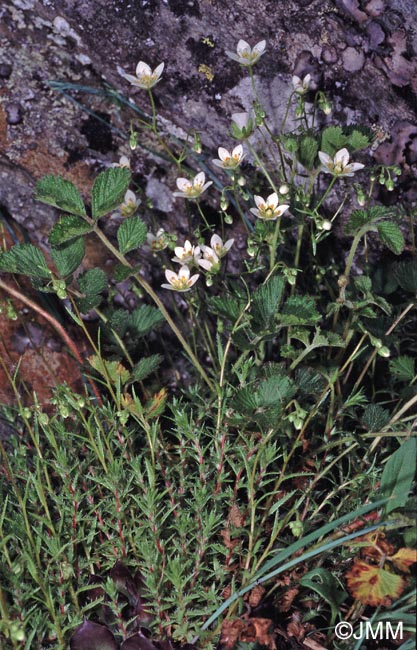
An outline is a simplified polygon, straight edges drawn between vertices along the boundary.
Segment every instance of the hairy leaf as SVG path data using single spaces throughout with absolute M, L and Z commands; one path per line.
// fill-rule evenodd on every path
M 134 367 L 131 372 L 133 381 L 141 381 L 156 370 L 159 366 L 163 359 L 162 355 L 156 354 L 148 357 L 142 358 Z
M 278 377 L 280 376 L 273 376 L 261 382 L 256 392 L 256 398 L 258 406 L 263 407 L 267 407 L 289 399 L 294 394 L 295 390 L 292 382 L 287 376 Z
M 91 227 L 87 222 L 75 215 L 63 215 L 53 227 L 49 235 L 49 241 L 52 246 L 58 246 L 72 239 L 77 238 L 82 235 L 86 234 L 91 231 Z
M 362 209 L 354 210 L 351 214 L 345 226 L 345 233 L 349 235 L 353 235 L 364 226 L 367 224 L 371 225 L 373 223 L 385 218 L 387 218 L 393 215 L 393 208 L 382 206 L 374 206 L 366 210 Z
M 320 319 L 320 315 L 315 308 L 314 298 L 307 296 L 292 296 L 284 303 L 280 317 L 281 322 L 286 325 L 308 324 L 312 324 Z
M 112 384 L 116 384 L 119 378 L 122 385 L 128 381 L 130 377 L 129 371 L 118 361 L 111 361 L 105 360 L 98 355 L 93 355 L 88 358 L 90 364 L 100 375 L 109 380 Z
M 404 237 L 399 227 L 396 223 L 389 221 L 383 221 L 377 224 L 378 231 L 381 242 L 391 250 L 394 254 L 399 255 L 403 251 L 405 244 Z
M 370 137 L 366 134 L 355 128 L 351 133 L 347 135 L 347 145 L 350 151 L 356 151 L 368 147 L 371 143 Z
M 102 269 L 98 268 L 93 268 L 88 270 L 82 274 L 78 278 L 78 284 L 81 291 L 86 294 L 98 294 L 102 292 L 107 286 L 107 278 L 105 273 Z
M 346 137 L 343 133 L 342 127 L 337 126 L 329 126 L 322 131 L 321 138 L 321 143 L 320 150 L 332 156 L 339 150 L 345 147 L 346 143 Z
M 14 245 L 10 250 L 0 254 L 0 269 L 8 272 L 22 274 L 32 278 L 47 279 L 51 277 L 46 261 L 41 251 L 30 243 Z
M 147 230 L 146 224 L 137 216 L 131 216 L 123 221 L 118 230 L 117 235 L 120 253 L 124 254 L 137 248 L 143 244 L 146 240 Z
M 220 296 L 218 297 L 210 297 L 208 300 L 208 304 L 212 312 L 234 322 L 238 319 L 245 305 L 243 301 L 233 297 L 226 297 Z
M 387 425 L 390 419 L 390 414 L 388 410 L 383 408 L 378 404 L 370 404 L 365 407 L 364 412 L 362 417 L 362 421 L 365 427 L 370 431 L 376 432 L 381 430 L 385 426 Z
M 128 324 L 128 328 L 132 330 L 136 336 L 142 337 L 152 330 L 161 325 L 165 318 L 158 308 L 148 305 L 142 305 L 133 311 L 130 316 Z
M 315 159 L 317 155 L 318 149 L 318 143 L 312 136 L 306 136 L 301 139 L 299 147 L 299 159 L 301 164 L 308 169 L 313 169 Z
M 92 191 L 92 215 L 95 220 L 115 209 L 121 204 L 129 184 L 130 180 L 130 170 L 120 167 L 112 167 L 99 174 L 94 183 Z
M 413 381 L 415 374 L 415 358 L 405 355 L 404 355 L 390 360 L 389 363 L 390 372 L 399 380 L 404 381 Z
M 284 279 L 280 276 L 272 276 L 267 282 L 262 285 L 254 292 L 251 313 L 254 318 L 254 322 L 262 329 L 266 329 L 272 322 L 278 310 L 280 304 L 285 283 Z
M 393 265 L 393 270 L 394 276 L 398 283 L 404 291 L 407 291 L 416 294 L 417 292 L 417 256 L 411 260 L 399 262 Z
M 48 175 L 38 181 L 36 188 L 35 199 L 76 215 L 82 216 L 86 216 L 86 210 L 81 195 L 75 186 L 69 181 L 60 176 Z
M 82 262 L 85 252 L 85 243 L 83 238 L 79 237 L 68 242 L 60 246 L 51 249 L 51 257 L 55 264 L 59 274 L 63 278 L 69 276 L 75 271 Z

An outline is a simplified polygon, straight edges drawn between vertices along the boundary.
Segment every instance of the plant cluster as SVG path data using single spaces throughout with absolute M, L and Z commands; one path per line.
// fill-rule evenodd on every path
M 311 76 L 294 77 L 283 122 L 276 131 L 269 124 L 257 91 L 253 68 L 267 49 L 265 40 L 253 46 L 242 40 L 228 56 L 249 71 L 254 95 L 252 112 L 233 114 L 230 135 L 239 143 L 218 147 L 218 158 L 209 162 L 196 135 L 181 143 L 163 132 L 152 89 L 163 79 L 164 63 L 153 69 L 141 60 L 127 82 L 148 93 L 150 112 L 131 124 L 131 147 L 140 146 L 141 133 L 178 167 L 175 195 L 190 230 L 183 241 L 153 221 L 151 207 L 139 198 L 127 157 L 97 176 L 88 202 L 70 181 L 49 174 L 37 184 L 37 199 L 61 211 L 49 235 L 49 256 L 31 243 L 19 243 L 0 253 L 0 271 L 28 276 L 37 290 L 56 294 L 92 349 L 83 369 L 90 382 L 79 396 L 64 385 L 58 386 L 51 404 L 23 405 L 14 376 L 17 409 L 3 408 L 3 416 L 16 432 L 1 446 L 0 579 L 0 640 L 5 648 L 51 648 L 143 650 L 189 643 L 208 647 L 219 637 L 226 650 L 245 643 L 276 646 L 271 628 L 280 617 L 282 633 L 302 640 L 307 633 L 340 650 L 351 647 L 334 636 L 335 622 L 348 619 L 355 627 L 364 617 L 376 625 L 387 613 L 404 624 L 403 650 L 408 649 L 415 603 L 410 567 L 416 561 L 412 490 L 416 456 L 415 302 L 417 285 L 413 214 L 377 201 L 378 183 L 391 192 L 402 170 L 368 165 L 372 132 L 363 126 L 329 124 L 331 105 L 322 91 L 313 90 Z M 109 278 L 101 267 L 82 271 L 86 237 L 96 237 L 115 258 L 113 283 L 130 281 L 140 298 L 131 311 L 112 306 Z M 143 249 L 158 261 L 161 281 L 155 286 L 141 262 Z M 93 311 L 100 322 L 95 339 L 82 316 Z M 215 225 L 211 207 L 217 187 L 219 196 Z M 248 609 L 253 632 L 239 617 Z M 114 238 L 105 229 L 109 220 L 118 227 Z M 0 279 L 0 288 L 15 296 L 17 291 Z M 344 240 L 332 233 L 340 221 Z

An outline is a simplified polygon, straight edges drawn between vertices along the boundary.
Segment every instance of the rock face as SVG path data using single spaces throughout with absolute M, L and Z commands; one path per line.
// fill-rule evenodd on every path
M 165 128 L 173 134 L 199 131 L 209 160 L 219 145 L 230 146 L 228 131 L 231 113 L 249 109 L 252 101 L 250 82 L 240 66 L 225 56 L 225 50 L 234 50 L 240 37 L 253 44 L 265 38 L 268 50 L 254 68 L 259 94 L 274 128 L 280 125 L 292 74 L 311 74 L 317 86 L 324 90 L 333 103 L 335 116 L 343 122 L 374 125 L 384 146 L 379 157 L 382 163 L 405 163 L 407 183 L 403 190 L 413 199 L 416 163 L 417 20 L 414 0 L 286 0 L 242 0 L 235 2 L 216 0 L 4 0 L 0 9 L 0 204 L 36 238 L 40 238 L 45 226 L 54 219 L 54 212 L 32 202 L 34 181 L 47 172 L 59 173 L 75 182 L 83 192 L 89 188 L 93 171 L 118 160 L 119 154 L 128 152 L 127 140 L 119 134 L 128 132 L 131 115 L 99 94 L 88 93 L 61 85 L 61 93 L 49 86 L 51 79 L 101 90 L 108 84 L 132 99 L 147 114 L 150 110 L 146 91 L 136 90 L 119 74 L 123 71 L 133 74 L 139 59 L 154 67 L 162 61 L 166 64 L 162 80 L 154 89 L 159 114 L 166 120 Z M 136 169 L 152 197 L 164 195 L 155 188 L 166 179 L 160 172 L 161 160 L 139 150 Z M 157 207 L 168 213 L 176 208 L 167 195 Z M 82 109 L 81 105 L 99 115 L 99 120 Z

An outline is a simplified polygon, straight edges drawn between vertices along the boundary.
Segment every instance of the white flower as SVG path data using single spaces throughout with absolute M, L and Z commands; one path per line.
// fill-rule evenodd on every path
M 225 256 L 233 244 L 235 239 L 229 239 L 224 243 L 218 234 L 214 234 L 211 238 L 210 243 L 211 249 L 213 249 L 218 257 L 221 258 Z
M 167 238 L 165 232 L 163 228 L 160 228 L 155 235 L 151 233 L 147 233 L 146 239 L 147 243 L 150 247 L 153 252 L 164 250 L 168 244 Z
M 222 147 L 219 147 L 218 150 L 219 159 L 212 160 L 213 164 L 224 169 L 236 169 L 244 157 L 242 145 L 238 145 L 230 152 L 226 149 Z
M 169 284 L 161 284 L 162 288 L 182 292 L 189 291 L 199 278 L 199 274 L 196 274 L 190 277 L 190 269 L 186 266 L 182 266 L 178 273 L 178 274 L 173 271 L 167 269 L 165 272 L 166 279 L 168 280 Z
M 241 39 L 237 45 L 237 54 L 228 50 L 226 53 L 228 57 L 238 62 L 244 66 L 251 66 L 258 61 L 260 57 L 265 52 L 266 44 L 265 40 L 258 42 L 252 49 L 247 42 Z
M 143 89 L 150 89 L 159 82 L 164 68 L 164 63 L 159 64 L 153 72 L 149 65 L 142 61 L 139 61 L 136 68 L 136 76 L 128 74 L 122 74 L 131 84 Z
M 130 216 L 134 214 L 141 202 L 140 198 L 137 198 L 134 192 L 130 190 L 127 190 L 124 197 L 124 200 L 117 210 L 114 214 L 125 218 Z
M 175 256 L 172 261 L 185 265 L 197 260 L 200 255 L 200 248 L 192 245 L 190 241 L 186 239 L 184 246 L 182 247 L 179 246 L 174 248 Z
M 118 163 L 114 163 L 110 166 L 114 167 L 118 167 L 130 169 L 130 161 L 128 157 L 124 155 L 123 154 L 120 158 Z
M 215 251 L 211 248 L 207 246 L 203 245 L 201 248 L 203 253 L 203 258 L 198 259 L 198 264 L 207 271 L 215 273 L 220 269 L 220 260 L 218 256 Z
M 349 154 L 348 149 L 344 148 L 336 152 L 334 159 L 326 153 L 321 151 L 318 154 L 325 173 L 329 173 L 336 176 L 353 176 L 354 173 L 364 167 L 364 165 L 359 163 L 349 163 Z
M 311 76 L 312 75 L 308 74 L 302 79 L 296 75 L 292 76 L 292 84 L 295 92 L 301 95 L 306 93 L 309 89 L 309 87 L 311 79 Z
M 185 198 L 192 199 L 199 197 L 212 183 L 213 181 L 205 182 L 205 172 L 200 172 L 194 177 L 193 182 L 185 178 L 178 178 L 176 182 L 179 192 L 173 192 L 174 196 L 177 196 Z
M 266 200 L 259 196 L 254 196 L 254 198 L 257 208 L 251 208 L 250 211 L 258 217 L 265 220 L 272 221 L 276 220 L 279 217 L 289 208 L 289 205 L 278 205 L 279 201 L 277 193 L 272 193 L 274 194 L 269 195 Z

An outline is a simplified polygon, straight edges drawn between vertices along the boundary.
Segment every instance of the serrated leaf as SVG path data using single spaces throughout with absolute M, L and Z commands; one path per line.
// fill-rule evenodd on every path
M 102 292 L 107 286 L 107 279 L 106 275 L 102 269 L 98 268 L 93 268 L 88 270 L 82 274 L 78 278 L 78 284 L 81 291 L 85 294 L 98 294 Z
M 128 329 L 133 331 L 136 336 L 142 337 L 152 330 L 161 325 L 164 320 L 164 317 L 160 310 L 155 307 L 148 305 L 142 305 L 133 311 L 130 315 L 128 323 Z
M 295 391 L 292 380 L 285 376 L 281 377 L 277 376 L 273 376 L 261 382 L 256 392 L 256 400 L 259 407 L 268 407 L 284 401 L 293 395 Z
M 84 239 L 80 237 L 64 244 L 61 246 L 51 249 L 51 256 L 56 266 L 60 277 L 63 278 L 72 274 L 82 262 L 85 252 L 85 244 Z
M 336 152 L 341 149 L 345 147 L 346 143 L 346 137 L 343 133 L 342 127 L 337 126 L 331 126 L 324 129 L 321 135 L 321 143 L 320 150 L 328 154 L 333 157 Z
M 392 600 L 399 597 L 405 588 L 405 580 L 400 576 L 392 573 L 381 567 L 368 564 L 361 560 L 356 559 L 351 570 L 347 572 L 346 577 L 348 588 L 354 598 L 364 605 L 369 605 L 373 607 L 384 606 L 389 606 Z
M 318 143 L 312 136 L 306 136 L 301 139 L 299 147 L 299 161 L 304 167 L 308 169 L 312 169 L 314 165 L 314 162 L 318 152 Z
M 412 293 L 417 293 L 417 256 L 411 260 L 407 261 L 402 261 L 394 264 L 393 268 L 393 272 L 394 276 L 398 283 L 404 291 L 408 291 Z
M 157 417 L 162 414 L 165 408 L 166 403 L 167 399 L 167 392 L 165 388 L 160 390 L 160 391 L 153 395 L 151 399 L 146 403 L 145 408 L 145 413 L 147 418 L 152 418 Z
M 100 174 L 95 180 L 92 191 L 92 215 L 95 220 L 118 207 L 122 202 L 130 181 L 130 172 L 127 168 L 114 167 L 106 170 Z
M 328 570 L 318 567 L 307 573 L 299 579 L 299 584 L 317 593 L 334 609 L 338 612 L 341 604 L 345 601 L 348 596 L 347 592 L 340 588 L 340 583 Z
M 399 380 L 404 381 L 413 381 L 415 374 L 415 359 L 406 355 L 404 355 L 390 360 L 389 363 L 390 372 Z
M 408 495 L 414 480 L 416 465 L 416 438 L 409 438 L 391 455 L 386 464 L 382 473 L 380 490 L 383 496 L 390 497 L 385 508 L 387 514 L 405 505 L 408 499 Z
M 208 300 L 208 304 L 212 312 L 234 322 L 238 319 L 244 307 L 244 302 L 236 298 L 219 296 L 220 297 L 210 297 Z
M 388 410 L 383 408 L 378 404 L 368 404 L 365 408 L 362 418 L 362 422 L 365 427 L 370 431 L 376 432 L 381 430 L 385 426 L 387 425 L 390 419 L 390 414 Z
M 366 210 L 359 209 L 352 212 L 345 226 L 345 233 L 349 235 L 353 235 L 364 226 L 367 224 L 371 225 L 381 219 L 390 217 L 393 213 L 393 209 L 385 206 L 374 206 Z
M 10 250 L 5 252 L 0 255 L 0 270 L 7 271 L 13 273 L 21 274 L 32 278 L 47 279 L 51 278 L 51 273 L 47 265 L 45 258 L 39 249 L 31 244 L 27 243 L 14 245 Z
M 404 237 L 399 227 L 396 223 L 389 221 L 383 221 L 377 224 L 377 228 L 381 242 L 391 250 L 394 254 L 399 255 L 403 251 L 405 244 Z
M 253 386 L 246 386 L 237 390 L 232 400 L 232 408 L 233 408 L 240 413 L 247 414 L 251 413 L 257 408 L 258 404 L 257 400 L 255 395 Z
M 36 185 L 36 192 L 35 196 L 36 200 L 40 201 L 76 215 L 82 216 L 86 216 L 86 210 L 81 196 L 77 188 L 69 181 L 60 176 L 52 175 L 48 175 L 40 179 Z
M 302 367 L 296 371 L 295 378 L 295 384 L 298 390 L 305 395 L 312 396 L 316 395 L 323 391 L 326 385 L 326 382 L 323 376 L 318 373 L 315 369 L 307 367 Z
M 145 358 L 142 358 L 134 367 L 131 372 L 132 378 L 135 381 L 141 381 L 156 370 L 159 366 L 163 359 L 163 356 L 159 354 L 155 354 Z
M 115 385 L 119 380 L 122 385 L 128 381 L 130 377 L 129 371 L 119 361 L 111 361 L 105 360 L 98 355 L 93 355 L 88 358 L 88 361 L 93 368 L 101 375 Z
M 113 274 L 113 275 L 115 282 L 122 282 L 135 272 L 135 269 L 129 266 L 126 266 L 122 264 L 117 264 L 114 269 Z
M 347 135 L 347 140 L 346 144 L 348 145 L 350 151 L 355 151 L 366 148 L 371 144 L 371 140 L 367 135 L 356 129 L 354 129 L 351 133 Z
M 292 296 L 287 299 L 283 306 L 282 311 L 279 317 L 281 322 L 286 325 L 308 324 L 312 324 L 321 318 L 320 314 L 316 311 L 314 299 L 309 296 Z
M 284 279 L 280 276 L 273 276 L 256 290 L 253 296 L 253 301 L 251 311 L 255 323 L 263 329 L 268 328 L 277 312 L 280 304 L 285 284 Z
M 139 247 L 146 241 L 147 231 L 147 226 L 138 216 L 132 216 L 125 219 L 120 226 L 117 233 L 117 237 L 120 251 L 123 254 L 127 253 Z
M 52 246 L 57 246 L 87 233 L 91 231 L 91 228 L 87 222 L 80 218 L 74 215 L 63 215 L 53 227 L 49 235 L 49 241 Z

